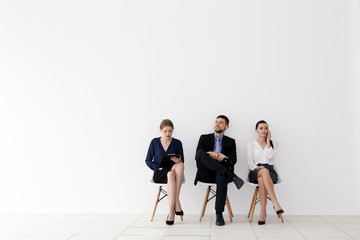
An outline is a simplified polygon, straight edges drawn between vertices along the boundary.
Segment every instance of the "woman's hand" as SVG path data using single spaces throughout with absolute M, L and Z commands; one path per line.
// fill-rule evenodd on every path
M 178 158 L 174 156 L 170 158 L 173 162 L 177 163 L 181 162 L 181 156 Z
M 267 142 L 270 142 L 271 138 L 271 132 L 272 131 L 268 130 L 267 137 Z

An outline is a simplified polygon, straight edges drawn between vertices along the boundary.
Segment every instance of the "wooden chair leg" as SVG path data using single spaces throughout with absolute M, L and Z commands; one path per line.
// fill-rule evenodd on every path
M 151 220 L 152 222 L 156 211 L 159 200 L 162 187 L 163 186 L 160 186 L 158 192 L 154 208 Z
M 200 220 L 198 221 L 201 221 L 203 216 L 204 216 L 205 210 L 206 210 L 206 206 L 208 201 L 209 194 L 211 189 L 211 186 L 208 186 L 208 188 L 206 192 L 204 201 L 202 211 L 200 216 Z
M 279 217 L 281 220 L 283 224 L 284 222 L 284 220 L 282 214 L 280 214 Z
M 229 199 L 228 198 L 229 207 L 231 214 L 232 217 L 234 217 L 233 213 Z
M 257 198 L 259 189 L 258 188 L 257 186 L 255 190 L 255 195 L 256 197 L 253 202 L 253 205 L 251 214 L 250 218 L 250 222 L 252 222 L 253 217 L 255 209 L 256 203 Z
M 226 204 L 228 209 L 230 221 L 232 222 L 232 219 L 233 215 L 230 203 L 228 196 L 227 194 L 226 196 Z
M 252 209 L 254 206 L 254 199 L 256 202 L 256 196 L 257 198 L 256 193 L 256 188 L 254 191 L 253 197 L 251 201 L 249 210 L 248 217 L 249 218 L 252 211 Z

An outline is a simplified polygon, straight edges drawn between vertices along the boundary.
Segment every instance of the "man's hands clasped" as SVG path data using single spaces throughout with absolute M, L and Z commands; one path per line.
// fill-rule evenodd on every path
M 212 158 L 220 162 L 222 162 L 226 157 L 227 159 L 227 156 L 221 153 L 215 152 L 209 152 L 211 151 L 207 152 L 210 156 Z

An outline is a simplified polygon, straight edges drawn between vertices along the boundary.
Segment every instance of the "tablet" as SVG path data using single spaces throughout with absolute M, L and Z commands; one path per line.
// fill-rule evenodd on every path
M 180 154 L 171 153 L 171 154 L 164 155 L 161 160 L 159 166 L 159 168 L 171 167 L 176 163 L 174 162 L 170 159 L 170 158 L 174 156 L 178 158 L 180 158 Z

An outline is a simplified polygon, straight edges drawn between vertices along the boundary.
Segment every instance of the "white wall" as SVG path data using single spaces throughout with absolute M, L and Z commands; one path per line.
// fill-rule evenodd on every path
M 151 213 L 157 189 L 147 183 L 153 173 L 143 163 L 150 140 L 160 134 L 158 128 L 160 121 L 169 117 L 175 124 L 174 137 L 182 140 L 185 153 L 186 179 L 181 198 L 184 211 L 189 214 L 199 214 L 206 188 L 192 185 L 196 170 L 194 158 L 196 145 L 200 134 L 212 132 L 215 117 L 220 113 L 230 117 L 230 128 L 226 134 L 236 139 L 238 155 L 237 173 L 245 179 L 248 171 L 246 161 L 246 144 L 256 138 L 253 128 L 257 120 L 264 119 L 269 122 L 274 138 L 279 141 L 281 149 L 277 159 L 278 169 L 284 184 L 277 189 L 278 197 L 287 214 L 360 214 L 359 171 L 359 82 L 359 2 L 350 0 L 266 1 L 104 1 L 1 1 L 0 9 L 0 213 Z M 253 189 L 246 186 L 238 192 L 232 184 L 228 190 L 235 215 L 247 213 Z M 167 204 L 162 203 L 157 209 L 165 214 Z M 212 202 L 207 212 L 214 212 Z

